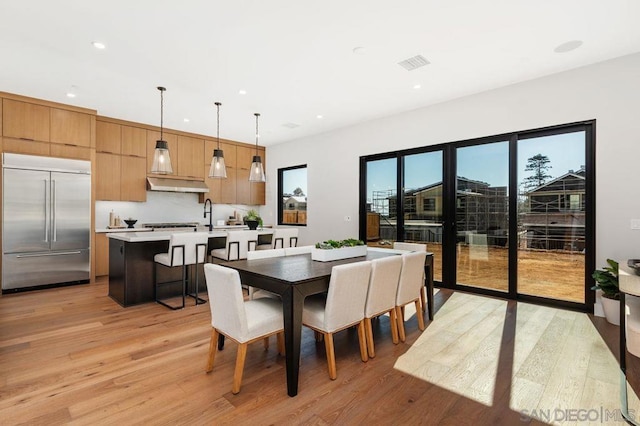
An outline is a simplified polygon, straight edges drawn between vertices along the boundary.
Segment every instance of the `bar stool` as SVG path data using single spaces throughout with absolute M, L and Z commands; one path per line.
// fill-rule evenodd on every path
M 172 234 L 170 240 L 169 248 L 167 253 L 159 253 L 154 256 L 154 273 L 155 301 L 160 304 L 174 310 L 184 308 L 185 304 L 185 297 L 187 293 L 188 270 L 188 266 L 195 265 L 195 290 L 193 294 L 188 295 L 194 297 L 196 305 L 206 303 L 206 300 L 199 298 L 198 293 L 199 281 L 198 264 L 205 264 L 208 242 L 208 233 L 202 232 L 182 232 Z M 158 289 L 163 286 L 176 283 L 181 281 L 182 289 L 182 304 L 177 306 L 173 306 L 158 298 Z M 158 282 L 158 264 L 167 268 L 182 267 L 181 280 L 171 280 L 162 282 Z
M 298 234 L 299 230 L 296 228 L 274 228 L 273 231 L 271 244 L 262 244 L 257 247 L 258 250 L 279 249 L 285 248 L 296 247 L 298 240 Z
M 210 254 L 214 257 L 228 261 L 246 259 L 247 257 L 247 252 L 256 249 L 258 236 L 258 231 L 254 230 L 241 230 L 237 231 L 231 231 L 227 232 L 225 248 L 217 249 L 213 249 Z

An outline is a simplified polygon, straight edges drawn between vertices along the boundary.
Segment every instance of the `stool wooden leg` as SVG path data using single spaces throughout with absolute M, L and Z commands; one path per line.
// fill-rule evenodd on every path
M 397 324 L 398 328 L 399 336 L 400 341 L 405 342 L 406 339 L 404 325 L 404 320 L 403 309 L 400 307 L 396 307 Z
M 425 328 L 424 317 L 424 312 L 421 305 L 420 299 L 415 300 L 416 314 L 418 321 L 419 328 L 422 332 Z
M 365 320 L 361 320 L 357 327 L 359 342 L 361 358 L 363 362 L 368 362 L 367 347 L 367 343 L 365 327 Z
M 394 344 L 398 344 L 399 342 L 398 329 L 397 320 L 396 309 L 394 308 L 389 311 L 390 322 L 390 326 L 392 335 L 392 340 Z
M 337 371 L 336 367 L 334 345 L 333 340 L 333 336 L 331 333 L 327 333 L 324 337 L 324 340 L 326 352 L 328 367 L 329 376 L 331 380 L 335 380 L 337 377 Z

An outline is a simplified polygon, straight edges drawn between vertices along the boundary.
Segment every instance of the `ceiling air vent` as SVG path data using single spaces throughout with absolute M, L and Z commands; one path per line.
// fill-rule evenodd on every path
M 299 127 L 300 127 L 300 125 L 292 122 L 287 122 L 289 123 L 284 123 L 283 126 L 289 128 L 289 129 L 293 129 Z
M 397 63 L 408 71 L 411 71 L 431 63 L 421 55 L 419 55 L 406 59 Z

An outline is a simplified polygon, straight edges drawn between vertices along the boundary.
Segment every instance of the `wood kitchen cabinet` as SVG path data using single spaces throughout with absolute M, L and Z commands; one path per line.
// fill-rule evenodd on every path
M 50 142 L 54 143 L 67 144 L 88 147 L 92 147 L 92 119 L 95 120 L 94 116 L 84 113 L 55 108 L 50 108 Z
M 243 146 L 236 146 L 236 168 L 249 170 L 252 163 L 253 156 L 255 155 L 255 149 L 249 147 Z
M 2 102 L 2 131 L 4 138 L 3 151 L 33 155 L 40 155 L 87 160 L 91 160 L 95 128 L 95 116 L 90 113 L 78 112 L 14 99 L 4 98 Z
M 142 157 L 125 156 L 121 156 L 121 170 L 120 193 L 120 197 L 121 201 L 134 201 L 143 202 L 147 200 L 146 185 L 146 159 Z
M 132 156 L 145 158 L 147 154 L 146 146 L 147 142 L 147 132 L 145 129 L 131 126 L 121 125 L 121 151 L 122 155 Z
M 243 204 L 247 205 L 251 204 L 251 187 L 252 183 L 249 180 L 249 169 L 236 169 L 236 204 Z
M 183 136 L 178 136 L 177 141 L 177 171 L 175 166 L 173 172 L 177 172 L 177 176 L 196 179 L 203 180 L 205 175 L 203 174 L 202 164 L 204 156 L 204 140 Z
M 31 155 L 50 156 L 50 144 L 47 142 L 42 142 L 20 139 L 3 138 L 3 152 L 7 152 Z
M 107 238 L 105 233 L 95 233 L 95 275 L 100 276 L 109 275 L 109 239 Z
M 96 123 L 96 151 L 117 154 L 121 154 L 122 136 L 122 126 L 118 124 L 108 122 L 98 121 Z
M 95 170 L 96 176 L 96 200 L 121 201 L 121 156 L 116 154 L 102 153 L 96 153 L 96 166 Z
M 3 119 L 2 135 L 6 137 L 36 141 L 50 142 L 50 107 L 4 98 L 3 101 L 2 115 Z

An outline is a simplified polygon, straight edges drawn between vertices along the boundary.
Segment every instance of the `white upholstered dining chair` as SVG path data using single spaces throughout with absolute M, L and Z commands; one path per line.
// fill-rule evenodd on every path
M 422 251 L 427 252 L 427 243 L 416 243 L 398 242 L 394 242 L 393 248 L 397 250 L 416 251 Z M 426 311 L 427 307 L 426 287 L 423 286 L 421 293 L 421 300 L 423 311 Z
M 273 232 L 271 242 L 271 244 L 258 245 L 259 250 L 275 249 L 282 248 L 296 247 L 297 245 L 299 230 L 296 228 L 273 228 Z
M 396 311 L 399 337 L 402 342 L 406 340 L 404 325 L 404 306 L 410 303 L 415 303 L 417 317 L 420 330 L 424 330 L 425 327 L 421 302 L 422 289 L 424 286 L 424 266 L 426 258 L 426 252 L 412 252 L 401 255 L 402 265 L 396 298 Z
M 271 249 L 267 250 L 261 250 L 249 251 L 247 254 L 247 260 L 262 259 L 270 258 L 281 257 L 285 255 L 285 249 Z M 262 297 L 278 297 L 277 295 L 266 290 L 258 289 L 254 287 L 249 285 L 248 292 L 249 290 L 249 298 L 254 299 Z
M 258 230 L 237 230 L 227 232 L 225 247 L 218 249 L 214 249 L 210 252 L 212 256 L 221 259 L 229 261 L 243 259 L 247 259 L 247 252 L 256 249 L 258 236 Z
M 375 357 L 375 351 L 372 327 L 372 318 L 389 312 L 390 319 L 389 324 L 391 330 L 392 338 L 394 344 L 398 344 L 398 335 L 396 311 L 396 297 L 400 275 L 402 267 L 402 261 L 401 256 L 396 255 L 386 257 L 372 260 L 371 263 L 372 268 L 369 283 L 365 309 L 365 328 L 367 340 L 368 353 L 371 358 Z
M 333 339 L 333 334 L 357 324 L 361 358 L 364 363 L 368 360 L 364 322 L 364 310 L 371 268 L 371 261 L 363 261 L 333 267 L 331 274 L 328 292 L 326 299 L 319 297 L 308 297 L 305 301 L 302 321 L 304 325 L 323 335 L 328 365 L 329 377 L 334 381 L 337 377 L 337 372 Z
M 204 267 L 211 312 L 211 323 L 212 327 L 206 371 L 211 372 L 213 368 L 219 334 L 221 334 L 237 343 L 238 347 L 232 387 L 232 393 L 237 394 L 240 390 L 248 344 L 256 341 L 265 339 L 265 347 L 268 347 L 268 337 L 276 334 L 278 339 L 278 348 L 280 353 L 284 354 L 284 328 L 282 304 L 279 300 L 270 298 L 262 298 L 255 300 L 244 301 L 239 274 L 236 270 L 218 265 L 205 263 Z

